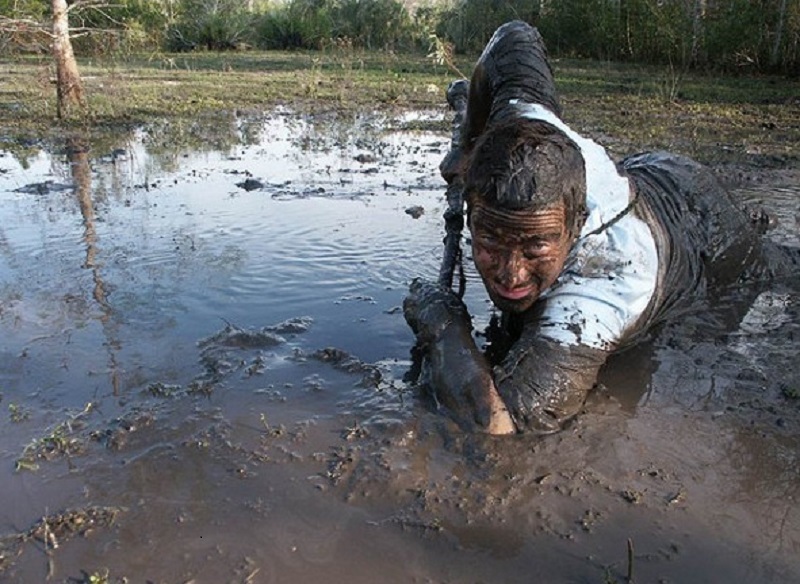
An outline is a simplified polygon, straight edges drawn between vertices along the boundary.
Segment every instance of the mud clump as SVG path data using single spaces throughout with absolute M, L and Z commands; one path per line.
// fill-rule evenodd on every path
M 264 189 L 264 183 L 256 179 L 251 178 L 247 178 L 246 180 L 236 183 L 236 186 L 248 192 L 256 190 Z
M 383 379 L 383 375 L 378 367 L 374 365 L 365 363 L 357 358 L 340 349 L 332 347 L 329 347 L 319 350 L 311 354 L 311 357 L 325 363 L 329 363 L 339 370 L 349 373 L 363 375 L 359 384 L 362 387 L 377 387 Z
M 263 372 L 266 366 L 263 351 L 287 344 L 287 335 L 302 334 L 309 330 L 313 322 L 311 317 L 295 317 L 275 324 L 256 329 L 245 329 L 229 323 L 220 331 L 198 342 L 198 346 L 201 350 L 200 357 L 208 375 L 215 379 L 225 375 L 238 368 L 245 361 L 241 351 L 248 351 L 256 353 L 251 364 L 246 370 L 247 375 L 254 375 Z M 208 379 L 196 382 L 208 388 Z
M 43 182 L 29 184 L 16 189 L 13 192 L 43 196 L 54 193 L 72 190 L 74 186 L 67 184 L 56 183 L 52 180 L 48 180 Z
M 286 343 L 286 338 L 282 335 L 306 333 L 313 323 L 312 317 L 295 317 L 273 325 L 263 327 L 259 329 L 244 329 L 229 323 L 220 331 L 198 342 L 198 347 L 205 349 L 216 347 L 224 347 L 238 349 L 261 349 L 273 347 Z
M 378 160 L 376 156 L 372 154 L 368 153 L 361 153 L 353 157 L 356 161 L 363 164 L 374 163 Z
M 245 330 L 228 323 L 221 331 L 207 338 L 200 341 L 198 345 L 202 350 L 213 346 L 243 349 L 254 349 L 272 347 L 282 344 L 286 342 L 284 338 L 272 332 L 267 328 L 256 330 Z
M 425 209 L 421 206 L 413 206 L 406 209 L 405 213 L 409 215 L 414 219 L 417 219 L 424 215 Z
M 111 422 L 108 427 L 100 430 L 93 431 L 90 435 L 91 439 L 104 445 L 110 450 L 115 451 L 119 451 L 123 449 L 127 446 L 132 435 L 154 424 L 156 417 L 152 412 L 146 411 L 132 411 L 124 416 L 116 419 Z
M 265 327 L 266 330 L 278 335 L 283 335 L 304 333 L 308 331 L 313 323 L 313 318 L 308 316 L 301 316 L 288 319 L 277 324 Z
M 22 552 L 22 545 L 33 540 L 42 543 L 46 549 L 56 549 L 63 543 L 76 536 L 89 537 L 95 530 L 109 527 L 115 522 L 116 518 L 125 509 L 117 507 L 89 506 L 84 508 L 68 509 L 60 513 L 49 515 L 44 517 L 25 532 L 5 536 L 0 539 L 0 575 L 13 563 L 12 556 L 17 558 Z

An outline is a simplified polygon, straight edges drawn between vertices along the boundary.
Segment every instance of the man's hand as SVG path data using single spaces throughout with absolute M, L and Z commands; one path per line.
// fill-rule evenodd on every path
M 478 429 L 491 434 L 510 434 L 515 432 L 515 427 L 507 410 L 495 387 L 487 361 L 476 346 L 471 334 L 471 321 L 465 305 L 451 291 L 443 289 L 435 284 L 417 279 L 412 282 L 409 293 L 404 302 L 404 314 L 409 325 L 415 333 L 425 353 L 431 385 L 437 399 L 451 414 L 459 425 L 468 430 Z
M 417 278 L 412 281 L 409 288 L 409 293 L 404 300 L 403 305 L 404 315 L 408 324 L 420 342 L 424 344 L 435 342 L 449 325 L 454 324 L 459 327 L 471 330 L 471 324 L 469 314 L 463 302 L 450 291 L 442 288 L 434 283 Z

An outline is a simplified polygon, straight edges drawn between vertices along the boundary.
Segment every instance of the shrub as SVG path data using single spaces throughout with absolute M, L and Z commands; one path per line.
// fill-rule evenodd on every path
M 345 38 L 352 39 L 354 46 L 370 49 L 384 48 L 382 49 L 410 48 L 413 44 L 412 23 L 410 15 L 404 5 L 397 0 L 340 0 L 334 4 L 332 12 L 334 27 L 332 32 L 333 38 Z
M 260 16 L 256 29 L 258 45 L 263 48 L 274 49 L 304 48 L 315 49 L 344 38 L 355 47 L 373 49 L 411 48 L 414 44 L 414 26 L 410 15 L 404 5 L 397 0 L 291 0 L 285 4 L 273 7 Z
M 324 0 L 292 0 L 285 4 L 274 7 L 264 12 L 257 20 L 255 25 L 256 37 L 256 43 L 259 47 L 267 49 L 319 49 L 326 39 L 330 39 L 332 32 L 332 26 L 328 3 Z
M 182 0 L 180 15 L 176 22 L 167 32 L 167 49 L 178 51 L 201 47 L 211 50 L 225 50 L 237 48 L 242 44 L 251 41 L 251 31 L 256 16 L 237 0 L 217 0 L 213 2 L 202 0 Z

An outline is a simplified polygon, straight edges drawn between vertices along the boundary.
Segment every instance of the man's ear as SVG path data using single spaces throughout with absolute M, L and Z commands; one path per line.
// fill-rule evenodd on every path
M 577 239 L 579 236 L 584 226 L 589 213 L 587 208 L 585 204 L 581 204 L 574 212 L 575 213 L 574 228 L 574 232 L 572 235 L 573 239 Z

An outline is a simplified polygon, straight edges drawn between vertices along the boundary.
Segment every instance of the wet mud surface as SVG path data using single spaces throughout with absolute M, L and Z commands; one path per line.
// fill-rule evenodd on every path
M 798 281 L 788 278 L 759 296 L 742 319 L 736 316 L 737 292 L 666 328 L 652 341 L 612 359 L 579 419 L 556 436 L 497 438 L 464 434 L 403 382 L 413 338 L 399 309 L 408 283 L 415 276 L 435 278 L 442 250 L 444 187 L 436 169 L 450 142 L 445 133 L 396 130 L 410 119 L 442 117 L 444 112 L 422 112 L 403 120 L 374 116 L 309 118 L 281 110 L 257 119 L 237 119 L 208 139 L 202 127 L 138 131 L 109 146 L 75 140 L 21 156 L 0 155 L 0 582 L 86 582 L 99 575 L 111 582 L 587 582 L 746 582 L 790 582 L 800 580 L 800 390 Z M 747 167 L 719 168 L 744 206 L 763 208 L 770 218 L 768 237 L 798 247 L 798 187 L 792 170 Z M 468 269 L 467 299 L 478 329 L 488 324 L 491 311 L 474 270 Z

